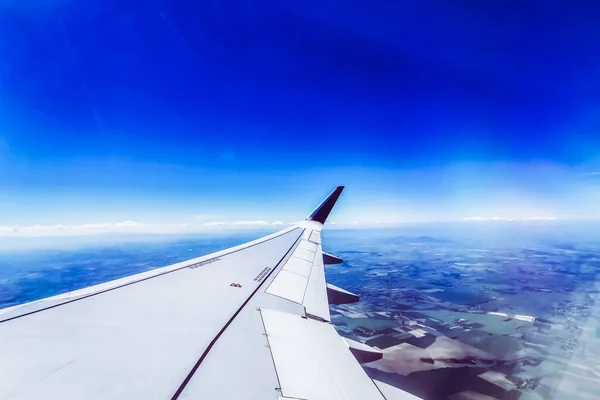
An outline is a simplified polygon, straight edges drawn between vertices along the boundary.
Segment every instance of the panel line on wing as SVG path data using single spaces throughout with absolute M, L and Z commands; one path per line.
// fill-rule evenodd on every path
M 359 400 L 366 399 L 385 399 L 373 382 L 366 374 L 350 352 L 347 345 L 339 335 L 331 324 L 272 309 L 260 308 L 264 327 L 266 333 L 282 395 L 285 397 L 303 399 Z
M 311 275 L 314 269 L 316 252 L 313 252 L 298 245 L 294 250 L 291 256 L 272 282 L 265 292 L 294 302 L 300 304 L 304 303 L 305 296 L 310 283 Z M 300 243 L 306 242 L 303 239 Z
M 222 328 L 212 340 L 205 350 L 172 397 L 171 400 L 175 400 L 178 399 L 193 376 L 216 343 L 225 331 L 248 303 L 260 289 L 264 283 L 273 272 L 277 270 L 279 266 L 283 263 L 297 246 L 302 237 L 302 232 L 293 244 L 276 265 L 260 283 Z
M 312 262 L 299 258 L 292 256 L 286 263 L 283 268 L 284 270 L 298 274 L 308 278 L 310 274 L 312 267 Z
M 319 231 L 315 230 L 313 230 L 310 236 L 309 240 L 314 243 L 319 244 L 321 243 L 321 236 Z
M 149 280 L 189 268 L 192 264 L 186 264 L 186 265 L 140 279 L 125 283 L 120 285 L 84 295 L 79 297 L 56 304 L 55 304 L 28 312 L 4 319 L 0 318 L 0 324 L 30 315 L 82 300 L 118 289 Z M 224 257 L 275 239 L 298 229 L 303 229 L 299 227 L 288 231 L 285 231 L 278 235 L 263 241 L 257 242 L 249 246 L 230 251 L 218 256 L 220 257 Z M 302 234 L 301 234 L 298 239 L 302 238 Z M 296 247 L 292 247 L 293 250 Z
M 299 247 L 299 248 L 307 250 L 313 252 L 313 253 L 316 252 L 317 246 L 317 244 L 309 241 L 305 239 L 303 239 L 300 244 Z
M 293 256 L 299 258 L 303 259 L 310 262 L 313 262 L 315 255 L 315 253 L 305 249 L 301 248 L 297 248 L 294 252 Z

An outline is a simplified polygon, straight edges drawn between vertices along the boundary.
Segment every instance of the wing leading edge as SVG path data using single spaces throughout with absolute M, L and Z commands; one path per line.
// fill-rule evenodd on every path
M 382 391 L 381 384 L 370 379 L 350 351 L 348 343 L 339 336 L 331 324 L 321 241 L 321 229 L 342 191 L 340 185 L 303 222 L 274 234 L 234 248 L 130 277 L 0 311 L 0 399 L 107 399 L 162 399 L 195 398 L 218 399 L 390 399 L 391 386 Z M 414 399 L 408 393 L 396 391 L 397 398 Z

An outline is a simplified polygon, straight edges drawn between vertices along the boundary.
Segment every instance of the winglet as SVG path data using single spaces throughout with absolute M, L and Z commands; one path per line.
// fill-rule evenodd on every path
M 343 190 L 345 186 L 338 186 L 324 199 L 319 205 L 306 219 L 307 220 L 320 222 L 320 223 L 324 224 L 327 218 Z

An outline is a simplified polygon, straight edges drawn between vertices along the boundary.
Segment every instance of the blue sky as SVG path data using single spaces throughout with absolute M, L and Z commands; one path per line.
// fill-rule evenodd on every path
M 292 222 L 303 218 L 335 185 L 346 184 L 347 191 L 334 218 L 341 223 L 444 221 L 468 218 L 600 218 L 600 54 L 600 31 L 595 26 L 600 14 L 600 4 L 562 1 L 482 2 L 471 0 L 403 2 L 331 2 L 111 0 L 42 0 L 36 2 L 4 1 L 0 7 L 0 225 L 17 235 L 15 227 L 95 225 L 174 226 L 243 221 Z

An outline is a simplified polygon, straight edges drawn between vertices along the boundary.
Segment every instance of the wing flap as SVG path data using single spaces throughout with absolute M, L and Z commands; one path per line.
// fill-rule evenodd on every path
M 329 306 L 329 303 L 327 295 L 325 274 L 323 262 L 321 257 L 315 257 L 313 263 L 310 276 L 303 301 L 306 311 L 306 313 L 325 321 L 331 321 Z M 316 254 L 320 254 L 321 247 L 319 244 Z
M 296 303 L 301 304 L 304 297 L 305 290 L 308 282 L 308 278 L 286 270 L 285 269 L 280 271 L 277 276 L 269 286 L 266 293 L 290 300 Z
M 317 249 L 317 244 L 312 242 L 310 242 L 307 240 L 302 240 L 302 241 L 299 246 L 299 248 L 305 249 L 315 253 Z
M 327 293 L 324 265 L 322 257 L 315 256 L 322 253 L 322 249 L 320 244 L 310 242 L 305 239 L 303 239 L 274 279 L 267 289 L 265 293 L 281 297 L 297 303 L 304 305 L 307 314 L 325 321 L 330 321 L 329 303 Z M 317 228 L 312 230 L 317 233 Z M 313 224 L 313 222 L 308 222 L 308 224 Z
M 295 257 L 291 257 L 285 265 L 283 270 L 295 273 L 304 277 L 309 278 L 313 263 L 309 261 Z
M 316 243 L 316 244 L 320 244 L 321 242 L 321 236 L 320 231 L 316 230 L 313 230 L 310 235 L 310 241 Z
M 312 263 L 315 257 L 315 252 L 302 248 L 297 248 L 294 252 L 293 257 L 299 258 L 308 261 Z
M 384 399 L 372 380 L 366 375 L 332 325 L 288 313 L 261 308 L 261 314 L 280 384 L 281 394 L 286 398 L 295 398 L 315 400 L 335 400 Z

